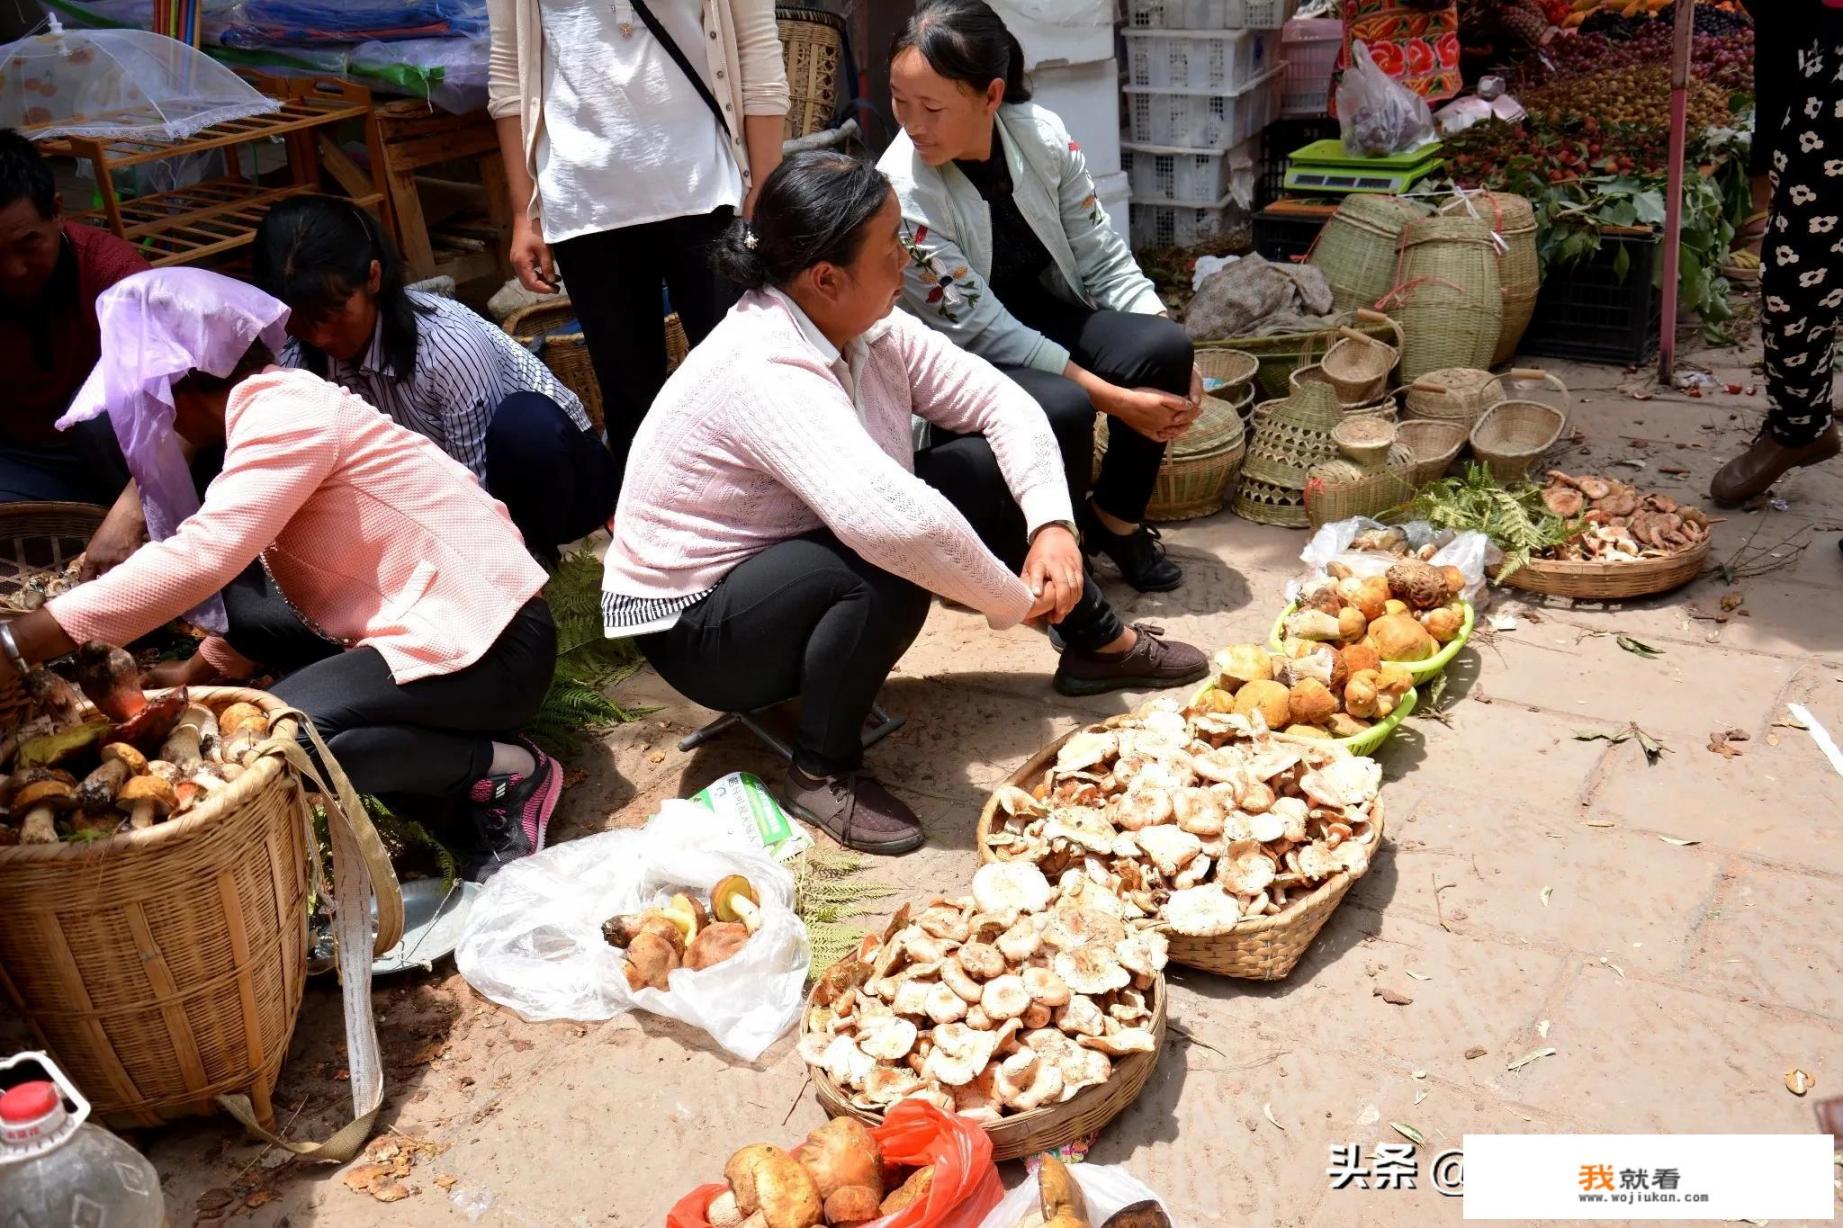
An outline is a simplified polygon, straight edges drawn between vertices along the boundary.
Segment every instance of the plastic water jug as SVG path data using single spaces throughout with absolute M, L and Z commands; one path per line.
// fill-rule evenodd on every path
M 0 1064 L 0 1086 L 10 1086 L 0 1096 L 0 1211 L 7 1228 L 61 1228 L 72 1224 L 91 1228 L 160 1228 L 165 1223 L 164 1200 L 156 1170 L 140 1153 L 109 1131 L 87 1122 L 91 1106 L 44 1053 L 27 1052 Z M 38 1078 L 39 1067 L 49 1078 Z

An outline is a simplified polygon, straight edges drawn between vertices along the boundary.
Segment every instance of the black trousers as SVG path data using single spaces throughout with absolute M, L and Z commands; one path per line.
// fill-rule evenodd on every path
M 566 282 L 602 392 L 608 445 L 614 457 L 617 491 L 637 429 L 665 381 L 667 364 L 660 287 L 663 282 L 692 346 L 702 341 L 739 295 L 719 279 L 709 261 L 710 248 L 734 218 L 728 207 L 704 215 L 676 218 L 576 237 L 555 244 L 556 260 Z
M 1148 387 L 1186 397 L 1190 392 L 1194 352 L 1190 339 L 1180 324 L 1162 317 L 1069 306 L 1045 297 L 1006 305 L 1019 319 L 1070 350 L 1074 362 L 1109 382 L 1126 387 Z M 1165 452 L 1165 445 L 1147 438 L 1116 419 L 1109 423 L 1109 446 L 1091 490 L 1095 506 L 1120 520 L 1137 523 L 1144 517 Z M 1063 376 L 1022 367 L 1003 367 L 1004 372 L 1029 392 L 1055 423 L 1085 415 L 1091 430 L 1096 411 L 1082 387 Z M 1068 471 L 1071 496 L 1077 506 L 1090 491 L 1091 457 L 1085 454 L 1070 459 Z
M 479 661 L 455 673 L 397 684 L 376 649 L 365 647 L 341 651 L 287 675 L 272 687 L 273 694 L 306 712 L 360 793 L 464 798 L 472 784 L 489 773 L 495 740 L 504 740 L 535 715 L 550 685 L 556 657 L 556 638 L 550 612 L 542 598 L 534 597 L 522 608 Z
M 1770 407 L 1766 425 L 1775 441 L 1792 448 L 1812 443 L 1832 422 L 1833 345 L 1843 308 L 1843 11 L 1825 8 L 1808 17 L 1794 34 L 1798 66 L 1786 85 L 1786 123 L 1772 154 L 1774 192 L 1762 254 L 1762 333 Z
M 606 524 L 614 509 L 621 474 L 611 453 L 594 431 L 579 428 L 551 398 L 535 392 L 517 392 L 506 397 L 495 409 L 485 437 L 486 490 L 503 503 L 531 552 L 544 562 L 555 563 L 559 544 L 576 541 Z
M 1798 32 L 1805 25 L 1791 0 L 1742 0 L 1755 24 L 1755 129 L 1749 157 L 1749 175 L 1755 177 L 1770 173 L 1772 153 L 1778 146 L 1784 130 L 1797 72 Z
M 802 700 L 795 752 L 801 769 L 816 774 L 844 773 L 860 765 L 862 725 L 892 668 L 922 630 L 932 596 L 916 584 L 871 565 L 825 529 L 771 546 L 735 567 L 709 595 L 683 612 L 673 629 L 637 638 L 641 651 L 671 686 L 698 704 L 723 711 L 752 711 L 798 697 Z M 1007 489 L 993 453 L 982 436 L 961 437 L 917 453 L 914 471 L 958 507 L 995 555 L 1014 571 L 1021 568 L 1028 546 L 1023 515 Z M 1121 622 L 1090 577 L 1079 602 L 1058 627 L 1067 644 L 1078 649 L 1100 648 L 1121 634 Z

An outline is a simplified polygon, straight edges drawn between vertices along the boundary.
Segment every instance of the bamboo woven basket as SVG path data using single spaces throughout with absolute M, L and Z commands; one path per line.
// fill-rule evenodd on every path
M 103 507 L 80 503 L 35 501 L 0 504 L 0 598 L 10 598 L 19 591 L 24 576 L 45 571 L 59 571 L 83 552 L 107 512 Z M 0 732 L 8 732 L 16 726 L 27 702 L 24 692 L 15 676 L 0 688 Z M 0 619 L 12 616 L 0 613 Z
M 1397 339 L 1394 346 L 1348 328 L 1339 328 L 1339 339 L 1331 344 L 1320 364 L 1325 377 L 1344 404 L 1359 404 L 1373 400 L 1387 391 L 1390 377 L 1400 359 L 1400 347 L 1404 342 L 1400 327 L 1390 320 Z
M 1220 511 L 1234 485 L 1245 456 L 1246 440 L 1243 411 L 1254 396 L 1252 383 L 1242 386 L 1240 405 L 1216 396 L 1205 396 L 1202 412 L 1185 435 L 1168 446 L 1144 516 L 1154 522 L 1182 521 L 1207 516 Z M 1097 476 L 1109 442 L 1108 421 L 1104 416 L 1095 433 L 1094 471 Z
M 1256 408 L 1255 432 L 1244 461 L 1235 499 L 1236 513 L 1254 522 L 1293 527 L 1306 526 L 1305 492 L 1307 479 L 1313 467 L 1337 457 L 1332 432 L 1343 416 L 1329 385 L 1307 384 L 1289 397 Z
M 1492 231 L 1487 223 L 1466 217 L 1433 217 L 1410 223 L 1404 229 L 1396 284 L 1383 301 L 1405 335 L 1401 359 L 1401 380 L 1412 383 L 1431 370 L 1449 367 L 1489 367 L 1500 336 L 1504 307 Z
M 605 413 L 603 397 L 586 341 L 579 325 L 574 326 L 575 312 L 568 296 L 560 296 L 526 306 L 511 313 L 501 325 L 506 333 L 538 355 L 559 381 L 579 398 L 595 432 L 605 432 Z M 688 353 L 690 343 L 676 312 L 663 316 L 668 372 L 674 371 Z
M 1460 425 L 1463 433 L 1468 433 L 1477 420 L 1495 399 L 1491 386 L 1496 378 L 1490 371 L 1477 368 L 1443 368 L 1426 372 L 1404 388 L 1403 415 L 1406 419 L 1448 422 Z
M 1518 400 L 1500 401 L 1486 412 L 1471 432 L 1470 443 L 1473 453 L 1486 464 L 1493 477 L 1500 483 L 1508 484 L 1525 479 L 1530 468 L 1559 438 L 1568 418 L 1563 410 L 1541 402 Z
M 983 1126 L 992 1143 L 994 1162 L 1020 1158 L 1056 1148 L 1096 1133 L 1129 1106 L 1143 1090 L 1163 1049 L 1166 1026 L 1166 983 L 1162 974 L 1155 977 L 1147 1002 L 1155 1045 L 1153 1051 L 1128 1054 L 1115 1059 L 1112 1074 L 1107 1083 L 1082 1089 L 1072 1099 L 1056 1105 L 1006 1116 L 997 1123 Z M 883 1123 L 882 1113 L 852 1105 L 849 1095 L 820 1068 L 807 1067 L 819 1101 L 830 1117 L 849 1116 L 873 1126 Z M 807 1012 L 815 1006 L 809 991 Z M 802 1029 L 807 1022 L 803 1011 Z
M 797 139 L 828 128 L 837 106 L 841 59 L 845 40 L 844 18 L 818 8 L 776 7 L 775 12 L 791 103 L 784 125 L 784 139 Z
M 1487 192 L 1462 193 L 1441 208 L 1441 214 L 1469 216 L 1489 221 L 1501 241 L 1497 254 L 1504 309 L 1498 342 L 1490 365 L 1495 366 L 1511 361 L 1531 320 L 1541 285 L 1540 262 L 1536 243 L 1537 227 L 1534 210 L 1528 200 L 1516 194 Z
M 1466 444 L 1469 432 L 1466 426 L 1458 422 L 1433 419 L 1414 419 L 1398 423 L 1397 440 L 1413 457 L 1413 466 L 1408 479 L 1417 488 L 1441 477 Z
M 1348 311 L 1375 307 L 1397 282 L 1396 271 L 1403 228 L 1428 214 L 1424 206 L 1397 196 L 1363 193 L 1354 193 L 1346 197 L 1320 231 L 1306 259 L 1323 272 L 1331 289 L 1336 309 Z
M 1504 586 L 1525 591 L 1579 599 L 1625 599 L 1659 594 L 1676 589 L 1696 578 L 1704 568 L 1712 543 L 1707 539 L 1676 556 L 1632 562 L 1582 562 L 1534 559 L 1502 580 Z
M 1252 387 L 1260 369 L 1260 359 L 1242 350 L 1223 348 L 1196 349 L 1194 356 L 1196 365 L 1205 379 L 1218 379 L 1225 382 L 1226 387 L 1217 389 L 1211 394 L 1231 401 L 1239 400 L 1242 390 Z
M 301 788 L 292 769 L 276 754 L 264 754 L 238 778 L 179 819 L 87 844 L 23 845 L 0 849 L 0 986 L 102 1118 L 116 1126 L 147 1126 L 215 1110 L 219 1094 L 246 1093 L 263 1123 L 273 1120 L 270 1097 L 293 1032 L 305 981 L 308 932 L 306 827 Z M 285 706 L 273 695 L 239 688 L 192 688 L 192 698 L 216 709 L 244 700 L 272 712 Z M 285 717 L 272 728 L 271 739 L 292 742 L 299 728 Z M 0 751 L 10 761 L 11 740 Z
M 1278 980 L 1287 977 L 1357 878 L 1343 871 L 1303 898 L 1274 915 L 1244 920 L 1226 934 L 1208 937 L 1185 936 L 1167 931 L 1170 962 L 1207 972 L 1253 980 Z M 1007 783 L 1026 788 L 1044 772 L 1069 734 L 1047 745 L 1010 776 Z M 975 833 L 981 864 L 999 859 L 986 842 L 999 810 L 995 793 L 984 805 Z M 1363 735 L 1379 745 L 1413 708 L 1415 693 L 1411 688 L 1388 720 Z M 1377 852 L 1385 835 L 1380 798 L 1371 809 Z M 1157 987 L 1162 998 L 1164 987 L 1162 976 Z M 1156 1010 L 1162 1026 L 1162 1002 Z
M 1315 530 L 1326 524 L 1361 516 L 1373 517 L 1405 503 L 1412 497 L 1414 488 L 1411 479 L 1413 456 L 1407 449 L 1393 444 L 1382 464 L 1362 465 L 1340 457 L 1313 467 L 1308 476 L 1304 496 L 1308 526 Z
M 1372 415 L 1349 416 L 1333 429 L 1333 441 L 1342 455 L 1358 466 L 1374 466 L 1386 460 L 1395 444 L 1397 429 L 1394 423 Z
M 1257 376 L 1257 400 L 1286 397 L 1289 392 L 1288 375 L 1297 368 L 1315 362 L 1337 335 L 1332 329 L 1311 332 L 1245 336 L 1196 341 L 1196 352 L 1199 359 L 1205 354 L 1218 349 L 1233 349 L 1254 356 L 1260 364 Z M 1340 321 L 1367 335 L 1381 338 L 1391 335 L 1393 324 L 1386 322 L 1367 322 L 1346 315 Z

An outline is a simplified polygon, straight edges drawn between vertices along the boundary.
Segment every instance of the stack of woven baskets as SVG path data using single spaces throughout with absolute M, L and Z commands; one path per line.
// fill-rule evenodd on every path
M 1322 228 L 1307 259 L 1325 275 L 1338 310 L 1373 309 L 1399 282 L 1397 271 L 1404 228 L 1427 215 L 1427 208 L 1415 202 L 1391 195 L 1356 193 L 1349 195 Z
M 1533 315 L 1541 281 L 1540 265 L 1536 243 L 1537 228 L 1533 206 L 1522 196 L 1487 191 L 1470 194 L 1461 192 L 1439 210 L 1443 215 L 1470 217 L 1489 222 L 1497 237 L 1496 248 L 1503 307 L 1498 339 L 1489 365 L 1498 366 L 1511 360 Z
M 1403 381 L 1412 382 L 1431 370 L 1452 367 L 1486 368 L 1492 364 L 1502 330 L 1504 305 L 1494 232 L 1488 222 L 1465 216 L 1436 216 L 1409 222 L 1403 229 L 1395 285 L 1383 299 L 1383 305 L 1400 324 L 1405 335 L 1401 367 Z
M 1210 390 L 1205 396 L 1201 413 L 1184 435 L 1168 445 L 1146 512 L 1146 519 L 1156 522 L 1180 521 L 1207 516 L 1220 510 L 1235 487 L 1246 451 L 1249 410 L 1255 398 L 1254 382 L 1260 362 L 1252 355 L 1229 349 L 1199 350 L 1196 360 Z M 1095 469 L 1096 475 L 1109 443 L 1108 420 L 1103 416 L 1095 434 Z

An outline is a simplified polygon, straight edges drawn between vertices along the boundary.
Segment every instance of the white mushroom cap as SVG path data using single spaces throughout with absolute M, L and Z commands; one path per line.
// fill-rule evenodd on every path
M 1173 825 L 1163 825 L 1139 831 L 1138 838 L 1141 846 L 1156 867 L 1167 876 L 1174 876 L 1201 851 L 1201 840 L 1196 836 Z
M 833 1038 L 822 1055 L 821 1066 L 827 1075 L 840 1085 L 859 1088 L 877 1065 L 876 1060 L 861 1049 L 851 1036 L 840 1035 Z
M 922 1086 L 922 1080 L 905 1066 L 879 1066 L 864 1080 L 862 1095 L 875 1106 L 892 1104 L 911 1094 Z
M 1117 755 L 1119 750 L 1118 739 L 1114 732 L 1106 730 L 1082 730 L 1070 736 L 1058 750 L 1055 769 L 1059 774 L 1091 767 Z
M 857 1043 L 862 1051 L 881 1061 L 894 1062 L 906 1056 L 914 1046 L 918 1032 L 915 1024 L 898 1016 L 869 1019 L 860 1024 Z
M 1093 943 L 1111 946 L 1127 935 L 1121 919 L 1112 912 L 1081 905 L 1073 905 L 1065 901 L 1052 910 L 1043 937 L 1044 944 L 1058 951 L 1071 951 Z
M 1110 799 L 1106 817 L 1121 829 L 1136 831 L 1167 822 L 1172 818 L 1171 783 L 1149 780 L 1154 765 L 1149 765 L 1134 780 L 1132 790 Z
M 1269 810 L 1251 816 L 1248 825 L 1248 837 L 1262 843 L 1277 841 L 1285 837 L 1285 820 L 1276 812 Z
M 1034 926 L 1022 923 L 1013 926 L 997 939 L 996 945 L 1009 964 L 1016 965 L 1021 964 L 1036 954 L 1042 943 L 1042 935 Z
M 1178 826 L 1184 830 L 1201 837 L 1219 835 L 1223 829 L 1224 815 L 1223 807 L 1217 797 L 1207 789 L 1192 787 L 1177 791 L 1172 797 L 1173 810 Z
M 953 1023 L 964 1019 L 967 1009 L 967 1002 L 948 985 L 938 982 L 927 988 L 924 1011 L 935 1024 Z
M 997 1086 L 1000 1065 L 996 1063 L 989 1065 L 967 1084 L 949 1089 L 954 1101 L 956 1112 L 965 1115 L 984 1109 L 996 1113 L 1000 1110 L 1002 1102 Z
M 994 796 L 1000 808 L 1008 815 L 1034 817 L 1046 813 L 1046 807 L 1029 793 L 1015 785 L 1007 783 L 995 790 Z
M 1129 972 L 1149 975 L 1162 970 L 1168 959 L 1168 939 L 1161 933 L 1154 931 L 1142 931 L 1116 943 L 1115 952 L 1121 963 Z
M 1057 1052 L 1053 1059 L 1063 1075 L 1064 1085 L 1062 1099 L 1066 1101 L 1083 1088 L 1105 1084 L 1112 1074 L 1112 1062 L 1106 1053 L 1072 1044 L 1068 1049 Z
M 1031 863 L 1013 861 L 986 863 L 974 874 L 972 885 L 974 898 L 980 911 L 1000 916 L 1039 911 L 1047 907 L 1051 899 L 1050 885 L 1040 869 Z
M 956 957 L 950 957 L 942 963 L 940 971 L 942 983 L 965 1001 L 969 1003 L 977 1002 L 982 992 L 978 983 L 969 976 Z
M 980 1005 L 987 1016 L 996 1021 L 1000 1021 L 1019 1017 L 1025 1012 L 1032 1000 L 1022 977 L 1007 973 L 992 980 L 985 985 Z
M 1022 972 L 1022 981 L 1032 1001 L 1051 1007 L 1066 1005 L 1071 997 L 1071 990 L 1065 981 L 1049 968 L 1031 967 Z
M 1382 775 L 1381 763 L 1366 757 L 1345 755 L 1306 773 L 1300 780 L 1301 789 L 1310 800 L 1320 805 L 1346 810 L 1366 809 L 1379 793 Z
M 1115 1001 L 1107 1009 L 1108 1016 L 1125 1024 L 1130 1024 L 1140 1019 L 1149 1017 L 1149 1011 L 1143 993 L 1134 989 L 1127 989 L 1119 992 Z
M 1345 869 L 1354 877 L 1359 877 L 1367 872 L 1370 862 L 1370 846 L 1366 843 L 1360 843 L 1353 841 L 1345 841 L 1335 851 L 1335 855 Z
M 971 1082 L 990 1061 L 999 1039 L 995 1033 L 978 1031 L 959 1022 L 936 1026 L 931 1035 L 934 1045 L 928 1056 L 924 1077 L 933 1078 L 948 1086 L 961 1086 Z
M 1236 900 L 1215 884 L 1207 884 L 1172 893 L 1162 909 L 1162 916 L 1174 932 L 1188 936 L 1205 937 L 1228 933 L 1241 918 L 1241 910 Z
M 1020 1111 L 1029 1111 L 1059 1101 L 1063 1087 L 1063 1078 L 1058 1066 L 1027 1050 L 1020 1050 L 1001 1065 L 997 1086 L 1006 1104 Z
M 1075 994 L 1066 1006 L 1056 1012 L 1056 1025 L 1062 1032 L 1074 1035 L 1100 1035 L 1104 1030 L 1105 1018 L 1094 999 L 1084 994 Z
M 1218 880 L 1226 890 L 1238 895 L 1246 895 L 1264 890 L 1273 880 L 1276 872 L 1274 864 L 1260 843 L 1250 840 L 1232 843 L 1219 863 Z
M 1149 1030 L 1140 1028 L 1120 1028 L 1115 1031 L 1098 1036 L 1085 1035 L 1078 1037 L 1078 1044 L 1114 1056 L 1137 1052 L 1152 1052 L 1156 1047 L 1155 1039 Z
M 1302 841 L 1306 839 L 1306 823 L 1308 816 L 1308 807 L 1302 799 L 1291 797 L 1282 797 L 1276 800 L 1272 808 L 1273 812 L 1281 816 L 1284 823 L 1284 838 L 1294 841 Z
M 945 1113 L 952 1114 L 956 1109 L 951 1095 L 939 1085 L 924 1083 L 922 1087 L 909 1095 L 906 1099 L 922 1101 L 929 1104 Z
M 926 1015 L 930 994 L 938 989 L 953 997 L 951 991 L 937 982 L 928 982 L 914 978 L 905 978 L 898 983 L 892 1007 L 897 1014 L 908 1015 Z
M 968 1007 L 964 1022 L 966 1026 L 983 1032 L 992 1030 L 994 1021 L 979 1004 L 974 1003 Z
M 919 928 L 932 937 L 950 942 L 965 942 L 969 936 L 967 918 L 960 910 L 943 905 L 934 905 L 922 912 L 915 923 Z
M 1075 951 L 1058 953 L 1052 965 L 1057 975 L 1076 993 L 1088 994 L 1103 993 L 1123 987 L 1130 982 L 1130 974 L 1118 961 L 1111 947 L 1091 946 Z
M 1101 811 L 1080 807 L 1064 807 L 1056 810 L 1045 823 L 1042 835 L 1047 840 L 1066 840 L 1071 844 L 1092 852 L 1105 853 L 1110 850 L 1116 832 L 1114 826 Z
M 1000 975 L 1006 970 L 1007 964 L 1003 955 L 996 947 L 983 942 L 968 942 L 959 949 L 956 957 L 962 969 L 975 979 L 984 980 Z
M 1315 841 L 1299 849 L 1299 871 L 1310 880 L 1319 882 L 1342 870 L 1342 861 L 1321 841 Z

